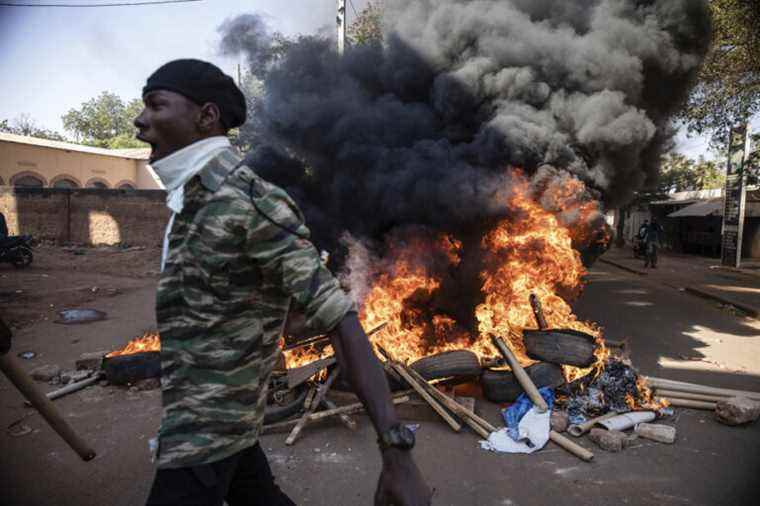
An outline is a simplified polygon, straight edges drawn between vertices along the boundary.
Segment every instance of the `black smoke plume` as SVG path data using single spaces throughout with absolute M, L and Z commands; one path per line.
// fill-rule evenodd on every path
M 620 205 L 656 176 L 660 156 L 671 144 L 670 116 L 685 98 L 709 42 L 709 15 L 704 0 L 635 1 L 631 0 L 480 0 L 389 0 L 384 3 L 384 41 L 350 48 L 342 58 L 336 54 L 334 41 L 316 37 L 299 37 L 275 58 L 271 36 L 259 16 L 246 15 L 228 21 L 221 28 L 225 53 L 244 53 L 252 69 L 261 71 L 265 92 L 249 115 L 261 123 L 260 136 L 252 141 L 251 163 L 264 177 L 286 188 L 302 207 L 318 242 L 331 247 L 344 230 L 358 236 L 378 239 L 397 226 L 415 224 L 446 231 L 471 233 L 503 215 L 510 186 L 510 167 L 521 167 L 530 175 L 543 166 L 570 173 L 584 181 L 592 193 L 610 207 Z

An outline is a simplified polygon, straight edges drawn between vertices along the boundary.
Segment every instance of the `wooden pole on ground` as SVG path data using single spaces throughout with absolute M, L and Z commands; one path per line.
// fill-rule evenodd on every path
M 304 414 L 299 420 L 285 441 L 286 445 L 292 445 L 296 441 L 305 425 L 308 423 L 310 417 L 321 403 L 325 395 L 339 374 L 340 372 L 340 367 L 336 366 L 330 374 L 325 382 L 319 388 L 310 405 Z
M 508 363 L 513 373 L 525 392 L 531 400 L 539 413 L 546 412 L 549 408 L 533 382 L 527 374 L 511 350 L 502 339 L 496 336 L 492 336 L 491 340 Z
M 716 406 L 716 402 L 709 402 L 687 399 L 682 399 L 671 397 L 665 397 L 664 399 L 668 401 L 671 406 L 678 407 L 682 407 L 695 409 L 710 410 L 715 410 Z
M 657 389 L 665 389 L 683 392 L 730 397 L 741 396 L 760 401 L 760 392 L 749 391 L 720 388 L 672 380 L 649 376 L 644 377 L 649 387 Z
M 498 430 L 486 420 L 477 415 L 472 411 L 463 406 L 431 384 L 426 380 L 416 371 L 409 367 L 405 367 L 408 373 L 415 379 L 437 400 L 456 415 L 460 417 L 467 425 L 484 438 L 487 440 L 491 432 Z
M 357 402 L 351 404 L 333 409 L 317 412 L 309 416 L 309 422 L 312 423 L 319 420 L 342 414 L 352 414 L 362 412 L 365 408 L 363 402 Z M 299 423 L 300 419 L 289 420 L 272 424 L 266 425 L 262 427 L 262 434 L 266 434 L 292 428 Z M 410 401 L 409 391 L 404 393 L 395 394 L 392 400 L 393 404 L 402 404 Z
M 548 406 L 534 384 L 508 346 L 498 337 L 492 335 L 492 341 L 509 363 L 513 373 L 523 389 L 531 399 L 538 412 L 547 412 Z M 593 459 L 594 454 L 562 435 L 551 429 L 548 437 L 555 443 L 584 461 L 589 461 Z
M 386 367 L 389 367 L 402 377 L 431 407 L 455 432 L 459 432 L 461 430 L 461 426 L 446 410 L 442 405 L 437 402 L 423 386 L 413 379 L 413 377 L 406 371 L 404 367 L 397 363 L 390 361 L 385 362 Z

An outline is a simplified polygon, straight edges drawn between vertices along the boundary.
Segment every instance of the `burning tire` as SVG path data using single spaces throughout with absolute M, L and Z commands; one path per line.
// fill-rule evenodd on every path
M 161 365 L 160 352 L 156 351 L 144 352 L 112 356 L 106 356 L 103 362 L 103 366 L 109 383 L 119 385 L 125 385 L 134 383 L 140 380 L 151 378 L 160 377 L 161 373 Z
M 581 332 L 569 329 L 533 330 L 523 330 L 524 342 L 528 356 L 536 360 L 579 367 L 588 367 L 594 363 L 596 359 L 594 354 L 597 347 L 594 336 Z
M 513 402 L 524 391 L 512 372 L 505 370 L 504 371 L 487 369 L 482 374 L 480 379 L 484 395 L 489 401 L 500 403 L 507 402 Z M 526 368 L 526 372 L 536 385 L 539 388 L 547 386 L 552 387 L 557 387 L 564 384 L 565 380 L 560 367 L 554 364 L 546 363 L 538 363 Z
M 482 371 L 482 367 L 479 358 L 473 352 L 466 350 L 454 350 L 440 353 L 422 358 L 413 363 L 411 367 L 422 376 L 428 380 L 451 377 L 476 377 L 480 375 Z
M 288 391 L 274 392 L 269 399 L 265 409 L 264 424 L 272 424 L 286 419 L 298 413 L 303 410 L 304 402 L 308 393 L 308 389 L 305 385 L 301 385 L 294 390 Z

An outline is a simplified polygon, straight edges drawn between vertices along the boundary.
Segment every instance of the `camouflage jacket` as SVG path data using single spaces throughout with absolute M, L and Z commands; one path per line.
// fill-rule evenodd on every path
M 277 223 L 307 238 L 309 233 L 299 209 L 283 190 L 265 181 L 244 165 L 234 149 L 230 147 L 215 157 L 184 186 L 184 209 L 176 216 L 170 233 L 167 261 L 158 286 L 156 311 L 161 343 L 163 416 L 158 438 L 158 464 L 160 468 L 186 467 L 223 459 L 255 443 L 263 420 L 269 377 L 280 352 L 279 341 L 291 296 L 305 314 L 307 326 L 312 330 L 325 332 L 332 329 L 354 306 L 333 276 L 322 264 L 317 250 L 310 242 L 287 231 L 260 214 L 252 203 Z

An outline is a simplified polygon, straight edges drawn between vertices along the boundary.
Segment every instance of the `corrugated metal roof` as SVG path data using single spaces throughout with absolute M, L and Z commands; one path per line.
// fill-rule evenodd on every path
M 685 207 L 667 215 L 668 218 L 702 217 L 707 216 L 723 216 L 724 198 L 703 200 Z M 745 205 L 745 217 L 756 217 L 760 216 L 760 202 L 747 201 Z
M 691 217 L 702 217 L 712 215 L 722 215 L 723 198 L 719 198 L 717 199 L 704 200 L 692 204 L 672 213 L 668 214 L 668 218 Z
M 120 158 L 140 160 L 148 160 L 150 153 L 150 148 L 139 148 L 112 150 L 65 142 L 18 135 L 0 132 L 0 141 L 44 147 L 69 151 L 73 151 Z

